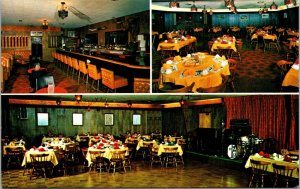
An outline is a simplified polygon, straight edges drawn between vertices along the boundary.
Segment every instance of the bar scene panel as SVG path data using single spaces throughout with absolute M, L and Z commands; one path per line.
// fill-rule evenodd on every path
M 55 2 L 48 0 L 41 2 L 30 0 L 25 2 L 16 0 L 12 1 L 3 0 L 1 4 L 1 60 L 2 64 L 1 81 L 1 92 L 6 93 L 114 93 L 150 93 L 150 36 L 149 32 L 150 24 L 149 0 L 128 0 L 78 1 Z

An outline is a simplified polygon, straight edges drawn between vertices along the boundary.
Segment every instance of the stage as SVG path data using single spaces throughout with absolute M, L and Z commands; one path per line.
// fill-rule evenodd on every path
M 245 166 L 246 160 L 244 159 L 230 159 L 227 157 L 222 157 L 222 155 L 205 154 L 203 153 L 190 151 L 186 151 L 185 153 L 185 157 L 191 159 L 200 161 L 204 163 L 212 164 L 213 165 L 236 170 L 245 170 Z

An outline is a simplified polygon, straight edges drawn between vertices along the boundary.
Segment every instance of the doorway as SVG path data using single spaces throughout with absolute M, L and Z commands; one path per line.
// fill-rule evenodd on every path
M 32 62 L 41 60 L 43 56 L 42 47 L 42 37 L 38 37 L 34 36 L 35 37 L 31 37 L 31 60 Z

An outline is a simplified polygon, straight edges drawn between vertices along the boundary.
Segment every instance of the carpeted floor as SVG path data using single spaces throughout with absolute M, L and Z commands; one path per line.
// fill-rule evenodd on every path
M 280 70 L 275 63 L 279 60 L 285 59 L 285 53 L 282 51 L 279 52 L 275 49 L 269 49 L 264 52 L 263 49 L 255 49 L 249 45 L 249 41 L 243 38 L 243 42 L 244 42 L 241 54 L 242 61 L 238 61 L 238 64 L 236 72 L 236 78 L 234 82 L 235 88 L 235 93 L 267 93 L 292 92 L 296 92 L 299 90 L 296 88 L 281 88 L 282 79 L 280 74 Z M 153 71 L 153 78 L 158 78 L 160 67 L 160 57 L 159 52 L 153 51 L 153 59 L 152 63 Z M 211 39 L 207 36 L 198 38 L 196 45 L 197 51 L 206 52 L 208 51 L 208 47 L 207 42 Z M 226 87 L 226 92 L 231 93 L 233 92 L 230 87 Z
M 275 63 L 279 60 L 285 59 L 285 53 L 282 51 L 278 52 L 274 49 L 268 50 L 265 52 L 261 49 L 255 49 L 249 45 L 249 40 L 242 38 L 243 42 L 244 42 L 241 54 L 242 61 L 238 63 L 236 74 L 236 78 L 234 82 L 236 93 L 268 93 L 291 92 L 298 92 L 298 88 L 282 88 L 281 85 L 283 79 L 280 74 L 279 69 Z M 82 79 L 77 80 L 77 73 L 73 78 L 70 74 L 66 74 L 66 70 L 59 67 L 53 63 L 47 62 L 42 62 L 40 67 L 45 67 L 50 74 L 54 76 L 55 80 L 55 85 L 66 89 L 68 93 L 101 93 L 106 89 L 100 88 L 102 89 L 97 91 L 90 86 L 91 85 L 86 86 Z M 4 93 L 30 93 L 34 91 L 30 86 L 28 72 L 27 74 L 28 65 L 15 65 L 12 75 L 5 84 Z M 158 78 L 160 67 L 160 54 L 155 50 L 152 51 L 152 78 Z M 207 41 L 211 39 L 209 36 L 202 36 L 197 39 L 196 47 L 197 51 L 208 51 Z M 225 92 L 230 93 L 234 92 L 228 86 Z
M 53 63 L 47 62 L 41 62 L 41 67 L 47 68 L 47 72 L 51 75 L 53 75 L 55 79 L 55 86 L 61 87 L 67 90 L 68 93 L 91 93 L 100 92 L 102 91 L 97 91 L 94 89 L 89 85 L 86 86 L 83 80 L 82 79 L 82 75 L 81 73 L 81 78 L 78 83 L 78 76 L 77 72 L 73 77 L 70 73 L 66 75 L 66 70 L 58 67 Z M 29 65 L 24 65 L 16 64 L 12 73 L 13 73 L 8 82 L 6 83 L 5 88 L 5 93 L 30 93 L 34 90 L 30 87 L 29 76 L 27 72 Z

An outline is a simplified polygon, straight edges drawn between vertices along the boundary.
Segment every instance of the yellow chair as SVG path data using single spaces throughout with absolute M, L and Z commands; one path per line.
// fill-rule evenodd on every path
M 101 79 L 101 72 L 98 70 L 96 65 L 89 63 L 88 66 L 88 76 L 93 79 L 91 86 L 93 89 L 94 81 L 97 81 L 97 85 L 96 90 L 100 89 L 99 88 L 99 82 Z
M 284 165 L 272 164 L 275 175 L 275 179 L 273 187 L 276 187 L 278 183 L 276 182 L 281 181 L 283 181 L 285 185 L 285 187 L 289 188 L 289 183 L 292 181 L 297 180 L 292 177 L 293 173 L 293 171 L 297 169 L 297 167 L 295 166 L 291 167 L 291 166 Z
M 159 88 L 159 91 L 163 93 L 183 93 L 192 92 L 192 90 L 195 84 L 195 82 L 194 82 L 190 85 L 185 87 L 183 86 L 180 88 L 172 88 L 176 85 L 172 86 L 169 86 L 169 85 L 165 83 L 163 87 Z
M 252 169 L 252 174 L 251 179 L 249 183 L 249 188 L 251 187 L 253 182 L 256 181 L 260 184 L 262 188 L 264 187 L 265 177 L 268 176 L 269 176 L 270 180 L 272 180 L 271 176 L 267 171 L 269 165 L 271 165 L 271 162 L 260 161 L 256 160 L 250 159 L 250 161 Z
M 73 76 L 75 71 L 79 71 L 79 67 L 78 60 L 75 58 L 71 58 L 72 64 L 72 68 L 73 68 L 72 72 L 72 76 Z
M 84 74 L 83 75 L 83 79 L 87 85 L 88 77 L 88 72 L 87 67 L 85 62 L 81 60 L 77 61 L 79 62 L 79 68 L 78 81 L 80 78 L 80 73 Z
M 134 93 L 150 93 L 150 79 L 144 78 L 134 78 Z
M 128 81 L 127 78 L 122 77 L 117 75 L 114 75 L 114 72 L 110 70 L 103 68 L 101 68 L 102 82 L 102 84 L 106 86 L 108 89 L 114 90 L 115 93 L 116 91 L 116 89 L 119 88 L 124 87 L 128 85 Z

